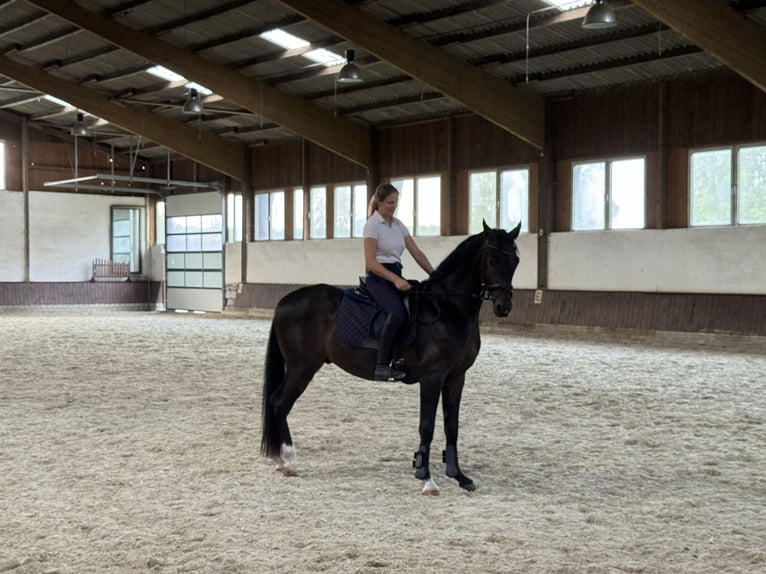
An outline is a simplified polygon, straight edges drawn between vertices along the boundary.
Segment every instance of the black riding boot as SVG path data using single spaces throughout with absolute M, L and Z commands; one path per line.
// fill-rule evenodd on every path
M 400 380 L 407 376 L 405 372 L 398 369 L 392 365 L 392 358 L 396 336 L 401 324 L 396 319 L 393 314 L 389 314 L 384 325 L 380 338 L 374 377 L 375 380 L 390 381 Z

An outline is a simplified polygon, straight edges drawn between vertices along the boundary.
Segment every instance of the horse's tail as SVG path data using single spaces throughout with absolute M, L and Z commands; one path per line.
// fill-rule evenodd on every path
M 274 324 L 272 323 L 267 347 L 262 392 L 262 424 L 261 453 L 267 457 L 274 457 L 280 455 L 281 441 L 279 428 L 271 401 L 271 397 L 283 381 L 285 374 L 285 360 L 276 338 Z

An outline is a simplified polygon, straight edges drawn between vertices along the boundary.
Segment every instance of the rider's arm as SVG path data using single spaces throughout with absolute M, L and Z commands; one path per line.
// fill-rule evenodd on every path
M 407 235 L 405 238 L 405 245 L 408 251 L 421 268 L 429 275 L 433 272 L 434 269 L 427 257 L 417 245 L 411 235 Z

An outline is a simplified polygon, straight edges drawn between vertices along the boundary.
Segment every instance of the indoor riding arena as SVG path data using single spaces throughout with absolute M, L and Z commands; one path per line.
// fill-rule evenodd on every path
M 323 0 L 188 0 L 20 0 L 0 3 L 0 485 L 0 574 L 244 573 L 747 574 L 766 572 L 766 43 L 766 1 L 542 0 Z M 361 323 L 364 344 L 341 339 L 347 300 L 378 308 L 358 285 L 370 268 L 367 222 L 383 212 L 373 200 L 382 183 L 396 188 L 393 216 L 409 234 L 400 261 L 415 333 L 397 335 L 408 383 L 373 380 L 383 341 L 368 318 Z M 289 432 L 279 417 L 313 361 L 320 367 L 288 413 Z M 278 433 L 279 455 L 267 448 L 269 432 Z

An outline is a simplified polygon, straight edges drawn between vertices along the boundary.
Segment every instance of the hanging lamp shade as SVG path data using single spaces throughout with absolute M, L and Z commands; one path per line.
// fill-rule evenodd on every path
M 201 100 L 198 92 L 195 88 L 191 88 L 189 96 L 184 104 L 183 109 L 183 113 L 188 114 L 200 114 L 203 112 L 203 108 Z
M 78 112 L 76 121 L 73 125 L 69 133 L 74 136 L 89 136 L 89 130 L 87 125 L 84 120 L 84 113 Z
M 604 0 L 596 0 L 586 14 L 582 22 L 582 28 L 589 29 L 598 29 L 609 28 L 617 25 L 617 20 L 614 13 Z
M 354 64 L 355 52 L 353 49 L 347 49 L 345 52 L 347 62 L 341 69 L 337 77 L 337 82 L 342 83 L 358 83 L 363 82 L 358 66 Z

